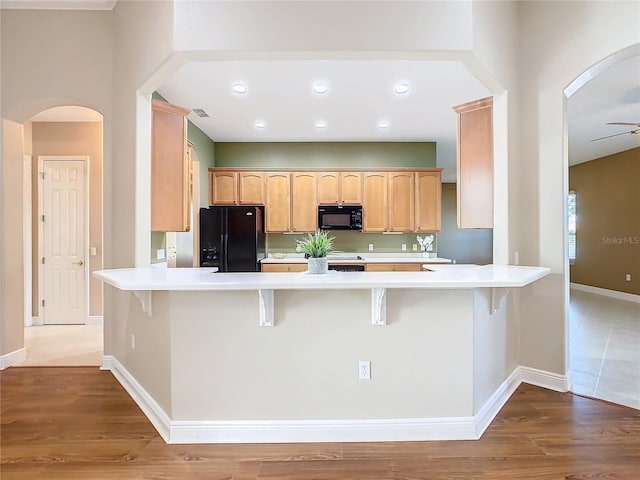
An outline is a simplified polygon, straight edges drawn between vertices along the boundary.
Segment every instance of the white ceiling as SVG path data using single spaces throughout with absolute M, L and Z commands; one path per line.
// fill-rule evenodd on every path
M 639 126 L 607 125 L 607 122 L 621 122 L 640 123 L 640 55 L 613 65 L 592 79 L 568 99 L 568 121 L 569 163 L 573 165 L 634 148 L 640 147 L 640 134 L 626 134 L 600 140 L 591 141 L 598 138 L 639 129 Z
M 157 90 L 166 100 L 190 109 L 201 108 L 209 114 L 210 118 L 201 118 L 193 113 L 188 118 L 215 141 L 222 142 L 387 141 L 418 141 L 437 142 L 438 166 L 455 167 L 456 120 L 452 106 L 487 96 L 491 93 L 458 62 L 380 61 L 238 61 L 234 62 L 192 62 L 185 65 Z M 394 85 L 407 82 L 411 89 L 402 95 L 394 93 Z M 236 82 L 246 85 L 247 93 L 238 95 L 231 88 Z M 312 88 L 318 82 L 326 83 L 327 93 L 315 94 Z M 385 129 L 377 128 L 378 121 L 387 121 L 391 125 Z M 315 128 L 316 121 L 326 122 L 326 129 Z M 257 129 L 254 123 L 259 120 L 265 122 L 265 128 Z

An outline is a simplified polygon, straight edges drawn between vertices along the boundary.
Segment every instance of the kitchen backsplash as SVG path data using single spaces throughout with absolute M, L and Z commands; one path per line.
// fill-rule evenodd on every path
M 424 237 L 426 233 L 414 234 L 378 234 L 347 231 L 331 231 L 330 233 L 335 239 L 334 244 L 334 248 L 339 251 L 346 252 L 365 252 L 369 251 L 369 244 L 373 244 L 373 252 L 382 253 L 403 253 L 402 244 L 406 244 L 406 249 L 405 254 L 414 252 L 413 247 L 414 243 L 419 253 L 420 247 L 416 238 L 417 235 Z M 278 252 L 287 253 L 292 253 L 296 251 L 296 240 L 304 238 L 305 234 L 267 234 L 266 244 L 268 253 L 274 253 Z M 434 232 L 433 252 L 437 252 L 437 236 Z

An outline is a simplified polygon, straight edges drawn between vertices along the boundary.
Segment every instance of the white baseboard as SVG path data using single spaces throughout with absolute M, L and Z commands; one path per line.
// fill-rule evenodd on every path
M 541 370 L 533 368 L 520 366 L 519 369 L 519 373 L 520 381 L 525 383 L 560 392 L 564 392 L 568 391 L 569 383 L 567 376 Z
M 0 356 L 0 370 L 3 370 L 7 368 L 21 363 L 25 361 L 27 357 L 27 353 L 24 347 L 11 353 Z
M 89 325 L 103 325 L 103 316 L 99 315 L 101 316 L 88 316 L 86 324 Z
M 169 416 L 151 396 L 116 358 L 112 356 L 104 356 L 100 368 L 104 370 L 110 370 L 115 377 L 125 389 L 147 417 L 156 429 L 165 442 L 170 443 L 170 432 L 171 422 Z
M 100 368 L 111 372 L 142 410 L 165 441 L 170 444 L 213 443 L 277 443 L 420 441 L 439 440 L 475 440 L 481 436 L 516 389 L 523 382 L 558 391 L 566 391 L 567 380 L 564 376 L 527 367 L 518 367 L 498 388 L 476 415 L 471 417 L 419 418 L 346 420 L 256 421 L 179 421 L 171 420 L 167 414 L 114 356 L 104 356 Z
M 41 317 L 37 316 L 33 316 L 32 319 L 32 326 L 40 326 L 44 325 L 43 320 Z
M 640 303 L 640 295 L 633 294 L 595 287 L 592 286 L 574 283 L 570 283 L 570 288 L 575 290 L 587 292 L 605 296 L 617 299 L 622 300 L 630 301 L 636 303 Z
M 489 399 L 485 403 L 481 409 L 475 414 L 475 427 L 476 425 L 475 439 L 479 439 L 497 415 L 500 410 L 522 382 L 520 367 L 517 367 L 507 379 L 500 385 Z
M 476 424 L 473 417 L 453 417 L 449 418 L 431 418 L 340 420 L 266 421 L 234 421 L 222 422 L 200 421 L 171 421 L 171 439 L 169 443 L 183 444 L 194 443 L 294 443 L 317 442 L 377 442 L 400 441 L 453 440 L 462 440 L 475 439 Z

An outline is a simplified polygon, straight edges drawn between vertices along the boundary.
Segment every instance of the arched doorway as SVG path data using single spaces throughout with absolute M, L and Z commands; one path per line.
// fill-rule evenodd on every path
M 608 126 L 606 122 L 639 122 L 640 95 L 636 82 L 640 71 L 640 45 L 634 45 L 603 60 L 586 71 L 567 87 L 568 149 L 568 188 L 575 196 L 576 211 L 575 232 L 566 232 L 572 242 L 570 252 L 576 254 L 568 259 L 569 305 L 567 333 L 570 387 L 573 392 L 640 408 L 640 306 L 638 293 L 632 293 L 630 279 L 625 283 L 626 272 L 640 256 L 640 250 L 605 240 L 619 236 L 633 237 L 633 220 L 624 214 L 624 200 L 637 187 L 628 183 L 631 171 L 623 171 L 629 164 L 628 160 L 640 146 L 637 136 L 627 135 L 627 130 L 634 131 L 633 126 Z M 578 131 L 587 131 L 585 138 L 579 138 Z M 570 222 L 573 213 L 569 211 Z
M 100 365 L 103 352 L 102 313 L 102 289 L 100 283 L 92 280 L 90 273 L 103 267 L 102 198 L 103 119 L 101 113 L 88 108 L 76 106 L 53 107 L 38 113 L 24 124 L 25 155 L 29 160 L 25 173 L 30 179 L 25 185 L 25 219 L 25 344 L 27 359 L 22 365 Z

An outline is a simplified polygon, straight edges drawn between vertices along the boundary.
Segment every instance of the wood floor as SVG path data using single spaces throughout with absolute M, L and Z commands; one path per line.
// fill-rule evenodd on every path
M 142 413 L 110 373 L 91 367 L 9 368 L 1 373 L 1 454 L 0 477 L 4 480 L 20 479 L 39 480 L 165 479 L 250 480 L 437 480 L 444 479 L 467 480 L 486 479 L 549 480 L 640 479 L 640 411 L 566 393 L 559 393 L 523 384 L 506 405 L 481 439 L 477 441 L 234 445 L 166 445 Z

